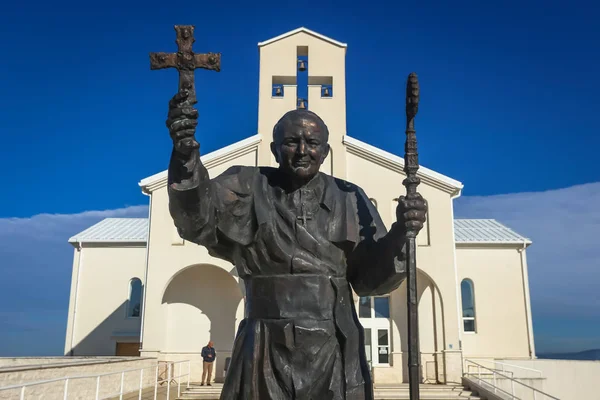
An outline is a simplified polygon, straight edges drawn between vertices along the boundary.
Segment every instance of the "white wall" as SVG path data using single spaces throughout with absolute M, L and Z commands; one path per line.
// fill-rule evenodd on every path
M 600 399 L 600 392 L 598 389 L 598 379 L 600 376 L 600 361 L 553 360 L 540 359 L 530 360 L 499 359 L 497 360 L 506 363 L 534 369 L 541 371 L 542 375 L 545 379 L 543 383 L 543 391 L 562 400 L 596 399 Z
M 52 366 L 40 360 L 41 367 L 37 365 L 7 367 L 0 371 L 0 387 L 16 385 L 31 382 L 74 376 L 93 376 L 69 381 L 69 399 L 95 399 L 97 379 L 92 375 L 116 372 L 133 369 L 144 369 L 144 373 L 142 385 L 145 387 L 153 385 L 156 374 L 156 360 L 145 358 L 115 359 L 109 361 L 105 360 L 89 360 L 88 364 L 83 364 L 81 359 L 74 358 L 73 363 L 62 362 L 58 365 Z M 25 394 L 27 399 L 63 400 L 64 381 L 50 383 L 27 387 Z M 100 398 L 109 398 L 108 396 L 115 393 L 119 393 L 121 381 L 121 373 L 101 377 Z M 123 382 L 124 392 L 130 392 L 138 389 L 140 382 L 140 371 L 125 373 Z M 20 389 L 0 391 L 0 399 L 19 399 Z
M 145 246 L 129 247 L 97 246 L 84 244 L 80 255 L 76 250 L 74 268 L 74 286 L 71 298 L 71 309 L 65 346 L 66 355 L 72 349 L 74 355 L 83 355 L 106 356 L 115 355 L 117 342 L 139 342 L 140 318 L 127 318 L 127 311 L 130 279 L 137 278 L 144 282 L 145 257 L 146 253 Z M 129 332 L 138 334 L 133 336 L 121 336 Z
M 505 357 L 530 358 L 528 322 L 522 271 L 521 256 L 516 246 L 503 246 L 499 245 L 485 246 L 459 245 L 456 252 L 459 278 L 459 286 L 463 279 L 471 279 L 474 286 L 474 292 L 476 319 L 476 333 L 462 332 L 463 353 L 465 358 L 486 358 Z

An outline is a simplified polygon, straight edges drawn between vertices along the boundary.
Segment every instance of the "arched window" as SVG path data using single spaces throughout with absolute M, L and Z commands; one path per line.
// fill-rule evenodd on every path
M 474 289 L 473 282 L 469 279 L 464 279 L 461 283 L 462 312 L 463 324 L 463 328 L 464 332 L 476 332 L 476 316 L 475 312 Z
M 135 318 L 140 317 L 141 311 L 142 289 L 142 284 L 141 280 L 137 278 L 133 278 L 130 282 L 129 289 L 129 293 L 127 309 L 127 317 Z

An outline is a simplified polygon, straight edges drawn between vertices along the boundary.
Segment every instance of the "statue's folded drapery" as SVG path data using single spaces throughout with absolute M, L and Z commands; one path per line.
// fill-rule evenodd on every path
M 191 179 L 187 185 L 168 185 L 170 211 L 180 234 L 184 239 L 207 247 L 211 255 L 232 262 L 246 285 L 246 317 L 240 325 L 235 340 L 232 358 L 221 397 L 228 400 L 345 399 L 372 399 L 373 391 L 365 355 L 363 332 L 356 315 L 351 287 L 360 296 L 386 294 L 397 288 L 405 277 L 404 254 L 398 239 L 391 239 L 376 209 L 361 189 L 356 186 L 321 173 L 300 189 L 287 194 L 278 184 L 282 178 L 277 168 L 233 167 L 216 178 L 209 180 Z

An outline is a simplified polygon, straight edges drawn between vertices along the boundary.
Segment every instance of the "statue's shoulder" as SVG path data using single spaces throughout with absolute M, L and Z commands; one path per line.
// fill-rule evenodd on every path
M 353 183 L 346 180 L 334 177 L 326 174 L 321 175 L 328 181 L 329 185 L 335 187 L 341 191 L 350 194 L 364 194 L 364 191 L 357 185 Z
M 257 173 L 258 173 L 259 168 L 257 167 L 251 166 L 236 165 L 232 166 L 227 169 L 221 174 L 218 176 L 235 176 L 233 175 L 242 176 L 251 176 Z
M 239 193 L 250 193 L 252 189 L 253 183 L 259 171 L 258 167 L 251 166 L 235 165 L 230 167 L 212 180 L 219 187 Z
M 257 171 L 257 172 L 266 177 L 270 177 L 274 175 L 278 170 L 279 169 L 275 167 L 265 166 L 259 166 L 261 167 L 256 167 Z
M 266 166 L 260 166 L 262 167 L 257 167 L 256 180 L 261 187 L 265 187 L 265 185 L 272 186 L 278 186 L 280 183 L 281 176 L 278 168 L 274 167 Z

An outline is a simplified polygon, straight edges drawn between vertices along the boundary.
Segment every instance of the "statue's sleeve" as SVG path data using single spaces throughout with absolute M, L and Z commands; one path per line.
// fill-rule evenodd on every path
M 359 241 L 350 253 L 348 259 L 348 279 L 358 296 L 370 296 L 387 294 L 398 288 L 406 276 L 406 259 L 403 241 L 396 235 L 388 232 L 377 210 L 361 188 L 356 188 L 356 209 Z M 397 228 L 393 226 L 392 231 Z
M 208 179 L 208 175 L 205 170 L 200 172 L 205 175 L 204 179 L 191 179 L 183 184 L 168 184 L 169 210 L 179 234 L 183 239 L 206 247 L 212 255 L 230 261 L 235 245 L 247 245 L 251 243 L 254 237 L 256 229 L 256 218 L 253 209 L 253 200 L 252 189 L 255 167 L 232 167 L 213 179 Z M 197 168 L 204 168 L 199 162 Z

